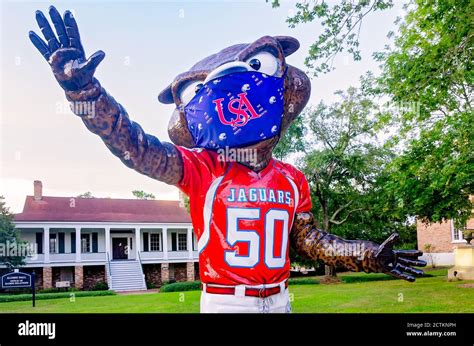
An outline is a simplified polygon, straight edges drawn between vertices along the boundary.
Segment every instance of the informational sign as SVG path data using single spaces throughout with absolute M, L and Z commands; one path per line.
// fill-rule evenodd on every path
M 56 288 L 69 288 L 70 286 L 70 281 L 60 281 L 56 282 Z
M 28 288 L 32 287 L 32 282 L 31 275 L 26 273 L 18 272 L 12 272 L 2 276 L 1 282 L 2 288 L 6 289 L 9 288 Z
M 31 274 L 20 272 L 16 268 L 14 271 L 6 274 L 1 277 L 1 288 L 5 289 L 26 288 L 31 288 L 32 292 L 32 304 L 35 308 L 35 271 Z

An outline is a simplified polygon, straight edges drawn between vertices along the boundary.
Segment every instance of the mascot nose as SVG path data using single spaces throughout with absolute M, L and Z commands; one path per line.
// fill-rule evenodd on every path
M 245 72 L 251 70 L 250 66 L 247 64 L 243 62 L 239 61 L 235 61 L 233 62 L 226 63 L 222 65 L 221 65 L 210 72 L 206 78 L 204 82 L 204 84 L 213 79 L 232 73 L 241 72 Z

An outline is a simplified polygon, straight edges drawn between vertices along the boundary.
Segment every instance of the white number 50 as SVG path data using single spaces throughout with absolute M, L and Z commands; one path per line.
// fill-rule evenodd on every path
M 237 242 L 244 242 L 248 243 L 248 255 L 238 255 L 235 250 L 229 250 L 225 251 L 225 260 L 231 267 L 252 268 L 260 262 L 260 237 L 256 230 L 243 230 L 238 228 L 239 220 L 256 220 L 260 219 L 260 209 L 256 208 L 227 208 L 227 241 L 230 246 L 234 246 Z M 279 209 L 271 209 L 265 214 L 264 257 L 264 262 L 268 268 L 281 268 L 285 265 L 289 231 L 288 227 L 289 219 L 289 215 L 288 211 Z M 280 256 L 274 256 L 275 224 L 277 220 L 283 222 L 283 229 L 280 248 Z

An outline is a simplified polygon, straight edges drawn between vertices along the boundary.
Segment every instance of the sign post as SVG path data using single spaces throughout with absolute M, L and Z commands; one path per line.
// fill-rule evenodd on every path
M 32 306 L 35 307 L 35 282 L 36 274 L 34 269 L 32 272 Z
M 14 271 L 6 274 L 1 277 L 1 286 L 3 289 L 22 288 L 32 288 L 32 302 L 34 308 L 35 306 L 35 272 L 31 275 L 27 273 L 20 272 L 16 268 Z

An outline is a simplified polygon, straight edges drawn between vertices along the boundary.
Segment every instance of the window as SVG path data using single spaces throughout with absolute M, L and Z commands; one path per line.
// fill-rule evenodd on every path
M 463 242 L 465 241 L 463 235 L 462 230 L 457 229 L 455 226 L 453 221 L 451 221 L 452 240 L 454 242 Z
M 39 254 L 43 254 L 43 234 L 42 232 L 38 232 L 37 234 L 36 232 L 36 239 L 37 253 Z
M 91 251 L 91 234 L 81 234 L 81 252 L 84 253 L 90 253 Z
M 187 249 L 187 234 L 183 233 L 178 233 L 178 251 L 186 251 Z
M 73 280 L 73 273 L 72 268 L 61 268 L 60 271 L 60 281 L 68 281 L 72 282 Z
M 199 249 L 197 248 L 198 242 L 196 236 L 193 231 L 192 240 L 193 245 L 192 243 L 192 245 L 193 251 L 197 251 Z
M 50 253 L 54 253 L 53 254 L 58 252 L 57 241 L 57 234 L 53 233 L 55 234 L 50 234 Z
M 161 234 L 159 233 L 151 233 L 150 236 L 150 251 L 162 251 L 161 248 Z

